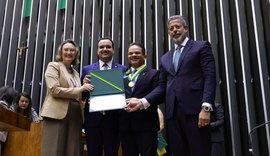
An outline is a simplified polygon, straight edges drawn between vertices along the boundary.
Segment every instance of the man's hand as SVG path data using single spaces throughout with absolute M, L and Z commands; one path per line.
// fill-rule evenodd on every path
M 199 114 L 198 127 L 201 128 L 210 124 L 210 115 L 211 115 L 210 111 L 205 111 L 202 109 Z
M 138 110 L 143 107 L 143 104 L 139 99 L 135 98 L 131 98 L 127 99 L 127 104 L 125 108 L 126 111 L 129 112 L 133 112 Z

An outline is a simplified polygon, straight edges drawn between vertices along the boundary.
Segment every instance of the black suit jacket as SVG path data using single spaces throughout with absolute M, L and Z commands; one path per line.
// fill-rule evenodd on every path
M 151 105 L 149 108 L 129 113 L 123 110 L 121 111 L 120 116 L 120 131 L 127 131 L 131 130 L 136 131 L 158 131 L 159 129 L 159 121 L 157 109 L 157 105 Z M 137 79 L 134 90 L 132 92 L 132 90 L 128 85 L 129 81 L 126 76 L 124 80 L 125 88 L 126 98 L 136 97 L 137 98 L 142 98 L 149 93 L 157 86 L 158 82 L 158 76 L 159 74 L 157 70 L 153 69 L 147 69 L 147 68 L 141 72 Z

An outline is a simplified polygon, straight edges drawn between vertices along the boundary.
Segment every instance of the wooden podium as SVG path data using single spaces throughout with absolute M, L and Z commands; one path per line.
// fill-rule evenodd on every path
M 42 135 L 43 121 L 42 121 L 38 123 L 32 123 L 26 118 L 17 113 L 9 111 L 4 108 L 3 109 L 0 105 L 0 130 L 3 131 L 8 131 L 8 135 L 7 139 L 5 143 L 2 143 L 2 156 L 40 156 L 41 150 L 41 143 Z M 82 143 L 85 147 L 86 145 L 85 135 L 82 135 L 83 141 Z M 118 156 L 122 156 L 122 152 L 120 147 Z M 87 151 L 84 150 L 82 154 L 83 155 L 87 155 Z M 31 126 L 31 131 L 30 129 Z
M 30 129 L 31 121 L 25 117 L 15 112 L 10 111 L 1 106 L 0 107 L 0 131 L 29 131 Z
M 29 131 L 12 131 L 8 133 L 7 139 L 6 141 L 3 145 L 2 154 L 2 156 L 40 156 L 41 150 L 41 143 L 42 129 L 43 123 L 41 122 L 37 123 L 31 123 L 31 130 Z

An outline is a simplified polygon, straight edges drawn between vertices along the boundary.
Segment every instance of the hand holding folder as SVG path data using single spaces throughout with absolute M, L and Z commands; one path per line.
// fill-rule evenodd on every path
M 124 86 L 123 77 L 123 73 L 121 69 L 115 68 L 117 69 L 105 70 L 101 70 L 93 71 L 89 73 L 91 76 L 91 83 L 95 88 L 92 93 L 91 91 L 90 93 L 89 106 L 89 110 L 90 112 L 101 111 L 118 109 L 122 109 L 125 107 L 126 103 L 125 93 Z

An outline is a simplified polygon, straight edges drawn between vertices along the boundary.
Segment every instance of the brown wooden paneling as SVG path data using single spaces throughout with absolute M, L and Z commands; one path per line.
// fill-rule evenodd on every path
M 5 131 L 29 131 L 30 129 L 30 125 L 31 121 L 25 117 L 15 112 L 10 111 L 6 109 L 0 105 L 0 130 Z
M 7 140 L 3 145 L 3 147 L 2 156 L 38 156 L 40 155 L 41 145 L 42 124 L 42 122 L 38 123 L 31 123 L 31 130 L 27 132 L 10 132 L 9 131 Z
M 42 131 L 43 122 L 39 122 L 41 123 L 31 123 L 31 130 L 27 132 L 21 132 L 23 131 L 18 132 L 12 131 L 14 132 L 9 132 L 8 137 L 6 142 L 2 144 L 3 146 L 2 156 L 40 156 L 41 151 L 41 147 Z M 82 145 L 86 146 L 85 134 L 83 132 L 82 134 L 83 140 Z M 82 153 L 83 156 L 87 156 L 87 150 L 85 147 Z M 122 156 L 122 155 L 121 145 L 118 152 L 118 156 Z

